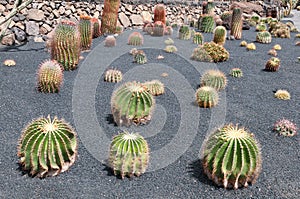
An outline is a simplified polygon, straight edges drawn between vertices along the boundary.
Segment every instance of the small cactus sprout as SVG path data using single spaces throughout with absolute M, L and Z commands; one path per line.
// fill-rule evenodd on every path
M 205 71 L 205 72 L 201 78 L 201 86 L 210 86 L 214 88 L 218 91 L 219 91 L 225 88 L 227 83 L 227 79 L 225 75 L 222 71 L 213 69 L 212 69 Z
M 164 84 L 158 80 L 154 80 L 146 82 L 144 84 L 147 89 L 148 92 L 154 96 L 162 95 L 163 94 L 165 90 L 164 89 Z
M 104 43 L 105 46 L 108 47 L 112 47 L 116 46 L 116 40 L 114 36 L 112 35 L 108 35 L 105 40 Z
M 226 28 L 223 26 L 217 26 L 214 30 L 213 40 L 216 44 L 223 45 L 224 45 L 226 40 L 227 32 Z
M 39 91 L 46 93 L 55 93 L 59 92 L 61 86 L 63 81 L 63 70 L 60 64 L 55 60 L 47 60 L 40 64 L 38 71 L 37 80 L 37 86 Z
M 198 47 L 194 49 L 192 54 L 191 59 L 194 60 L 202 62 L 213 62 L 213 60 L 211 56 L 209 54 L 203 47 L 204 46 L 199 45 L 201 46 L 198 46 Z
M 272 39 L 272 38 L 271 34 L 267 31 L 261 31 L 263 32 L 258 32 L 256 36 L 256 41 L 260 43 L 271 43 Z
M 72 166 L 75 161 L 77 154 L 77 136 L 75 132 L 71 126 L 62 119 L 61 120 L 56 117 L 52 120 L 49 115 L 47 118 L 42 117 L 35 120 L 30 123 L 23 131 L 21 137 L 19 141 L 18 150 L 18 155 L 20 158 L 20 163 L 23 170 L 28 171 L 30 175 L 42 178 L 49 176 L 55 176 L 62 172 L 68 170 L 70 166 Z
M 290 94 L 287 90 L 282 90 L 280 89 L 276 91 L 274 95 L 276 99 L 277 98 L 283 100 L 290 100 L 291 97 Z
M 267 27 L 265 23 L 260 23 L 256 25 L 256 31 L 261 32 L 262 31 L 266 31 L 267 29 Z
M 217 90 L 215 88 L 208 86 L 202 86 L 204 87 L 200 87 L 196 92 L 196 101 L 200 107 L 206 108 L 210 108 L 216 105 L 217 105 L 219 98 Z
M 110 69 L 108 70 L 107 70 L 105 74 L 104 81 L 116 83 L 122 80 L 122 72 L 118 70 L 114 69 Z
M 274 125 L 274 126 L 273 130 L 280 135 L 287 136 L 293 136 L 297 134 L 297 129 L 298 129 L 296 125 L 292 122 L 286 119 L 280 119 L 282 120 L 278 120 Z
M 137 125 L 140 124 L 145 124 L 151 120 L 151 116 L 154 109 L 155 103 L 153 96 L 148 92 L 146 86 L 140 83 L 134 82 L 128 82 L 119 87 L 113 94 L 111 100 L 111 108 L 114 120 L 119 126 L 123 125 L 128 126 L 133 123 Z
M 275 44 L 277 45 L 274 45 L 273 49 L 277 50 L 278 51 L 282 49 L 280 45 L 279 44 Z
M 204 39 L 202 33 L 198 32 L 194 32 L 196 33 L 193 35 L 193 43 L 196 44 L 202 45 L 204 43 Z
M 113 137 L 113 139 L 110 145 L 109 164 L 115 175 L 120 175 L 123 180 L 125 176 L 131 177 L 134 175 L 139 176 L 145 172 L 148 165 L 149 159 L 149 148 L 146 140 L 142 136 L 137 133 L 130 133 L 125 131 Z
M 81 46 L 82 50 L 89 50 L 91 47 L 92 43 L 92 39 L 93 35 L 92 28 L 91 17 L 89 16 L 81 15 L 80 18 L 79 23 L 78 25 L 81 37 Z
M 250 43 L 246 45 L 246 49 L 250 51 L 251 50 L 256 50 L 256 45 L 254 43 Z
M 170 38 L 167 39 L 163 42 L 167 45 L 171 45 L 174 44 L 174 41 Z
M 137 50 L 135 54 L 134 55 L 134 62 L 138 63 L 139 64 L 145 64 L 147 61 L 147 57 L 143 50 Z
M 164 50 L 165 51 L 169 53 L 173 53 L 177 52 L 177 47 L 173 45 L 167 45 Z
M 240 42 L 240 46 L 242 47 L 246 47 L 247 46 L 247 42 L 244 40 Z
M 243 76 L 243 73 L 241 69 L 239 68 L 233 68 L 232 70 L 231 68 L 230 75 L 234 77 L 239 78 Z
M 173 31 L 173 28 L 170 26 L 166 26 L 164 31 L 164 35 L 172 35 Z
M 143 45 L 143 35 L 142 37 L 141 33 L 137 32 L 134 32 L 130 34 L 128 40 L 128 45 L 132 45 L 137 46 Z
M 270 49 L 268 52 L 268 54 L 273 56 L 276 57 L 277 55 L 277 51 L 274 49 Z
M 162 36 L 164 35 L 165 25 L 164 23 L 160 21 L 156 21 L 153 25 L 152 31 L 151 34 L 153 36 Z
M 237 189 L 240 187 L 247 187 L 249 183 L 254 184 L 260 173 L 262 161 L 260 145 L 252 133 L 248 132 L 243 128 L 239 128 L 238 125 L 234 126 L 233 124 L 227 124 L 212 133 L 204 143 L 202 163 L 205 174 L 219 186 L 224 186 L 224 188 L 232 188 Z
M 191 31 L 188 25 L 182 25 L 179 29 L 179 39 L 184 40 L 189 40 L 191 37 Z
M 6 66 L 15 66 L 16 64 L 16 62 L 15 61 L 11 59 L 8 59 L 6 60 L 2 63 Z
M 280 65 L 280 59 L 275 57 L 271 57 L 273 58 L 270 58 L 267 62 L 265 66 L 265 70 L 268 71 L 275 72 L 279 69 Z
M 93 33 L 93 38 L 96 38 L 100 36 L 101 34 L 100 26 L 100 22 L 98 18 L 91 18 L 92 27 Z

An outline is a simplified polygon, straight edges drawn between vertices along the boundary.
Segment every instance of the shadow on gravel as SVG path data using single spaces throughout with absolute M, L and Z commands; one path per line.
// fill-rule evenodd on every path
M 107 120 L 108 124 L 113 124 L 114 126 L 118 126 L 117 125 L 115 122 L 112 114 L 108 114 L 106 117 L 106 122 Z
M 210 180 L 208 178 L 204 173 L 201 161 L 202 160 L 198 159 L 189 164 L 188 171 L 191 175 L 191 177 L 195 178 L 201 182 L 202 183 L 209 185 L 214 186 L 213 182 Z
M 41 47 L 40 45 L 35 47 L 27 48 L 27 47 L 30 42 L 25 42 L 19 45 L 8 46 L 0 45 L 0 52 L 18 52 L 35 51 L 40 51 L 45 49 L 45 46 Z M 24 47 L 25 47 L 26 45 L 26 48 L 21 48 Z

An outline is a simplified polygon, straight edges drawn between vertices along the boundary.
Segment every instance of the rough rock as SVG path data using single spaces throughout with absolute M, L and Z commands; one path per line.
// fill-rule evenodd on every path
M 32 21 L 30 21 L 26 22 L 28 21 L 25 22 L 26 28 L 26 33 L 31 36 L 34 36 L 39 34 L 39 26 L 36 22 Z
M 36 9 L 30 9 L 29 11 L 28 9 L 28 13 L 27 17 L 29 21 L 30 20 L 40 21 L 44 20 L 44 18 L 45 16 L 43 11 Z
M 130 21 L 127 16 L 123 13 L 119 13 L 119 19 L 121 23 L 124 27 L 128 27 L 130 25 Z
M 1 44 L 9 46 L 13 45 L 15 42 L 15 35 L 12 33 L 9 34 L 3 37 L 3 40 L 2 38 Z
M 14 26 L 13 31 L 15 35 L 15 39 L 19 42 L 22 42 L 26 40 L 27 39 L 25 31 L 19 28 L 15 27 Z
M 244 13 L 251 14 L 254 12 L 259 13 L 263 12 L 264 11 L 262 6 L 260 5 L 255 4 L 250 2 L 233 2 L 230 7 L 230 9 L 232 9 L 238 7 L 242 9 Z
M 139 15 L 131 15 L 130 18 L 131 22 L 132 20 L 132 25 L 143 25 L 143 18 Z
M 141 15 L 143 19 L 143 21 L 152 21 L 152 17 L 150 13 L 151 12 L 146 11 L 142 11 L 141 14 Z

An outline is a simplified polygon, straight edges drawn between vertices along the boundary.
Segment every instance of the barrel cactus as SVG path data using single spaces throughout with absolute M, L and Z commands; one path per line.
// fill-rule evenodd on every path
M 154 22 L 159 21 L 160 21 L 165 24 L 166 24 L 166 10 L 164 4 L 157 4 L 154 8 Z
M 213 40 L 216 44 L 223 45 L 224 45 L 226 40 L 227 32 L 226 28 L 223 26 L 217 26 L 214 30 Z
M 199 46 L 193 50 L 193 52 L 191 56 L 191 59 L 194 60 L 202 62 L 213 62 L 213 60 L 211 56 L 209 54 L 203 47 L 201 44 L 200 46 Z
M 280 65 L 280 59 L 276 57 L 271 57 L 267 62 L 265 66 L 265 70 L 268 71 L 275 72 L 279 69 Z
M 157 80 L 153 80 L 151 81 L 145 82 L 144 85 L 146 87 L 148 92 L 154 96 L 162 95 L 165 92 L 164 85 L 161 81 Z
M 52 120 L 49 115 L 47 118 L 42 117 L 35 120 L 30 123 L 23 131 L 21 137 L 19 141 L 18 150 L 18 155 L 20 158 L 20 163 L 24 171 L 28 171 L 30 175 L 42 178 L 49 176 L 54 176 L 69 169 L 69 168 L 75 161 L 77 154 L 77 136 L 75 132 L 71 126 L 62 119 L 55 117 Z
M 217 105 L 219 98 L 219 96 L 217 90 L 215 88 L 208 86 L 203 86 L 198 89 L 197 90 L 195 95 L 197 104 L 201 107 L 206 108 L 210 108 Z
M 112 47 L 116 46 L 116 39 L 113 35 L 109 35 L 105 38 L 104 45 L 107 47 Z
M 122 80 L 122 72 L 116 69 L 111 69 L 107 70 L 104 77 L 104 81 L 116 83 Z
M 264 23 L 259 23 L 257 24 L 255 29 L 257 30 L 255 31 L 261 32 L 262 31 L 266 31 L 267 29 L 267 25 Z
M 224 188 L 232 188 L 237 189 L 240 187 L 247 187 L 249 183 L 254 184 L 260 174 L 262 161 L 260 145 L 252 133 L 249 132 L 243 128 L 238 127 L 238 125 L 234 126 L 233 124 L 227 124 L 213 132 L 204 143 L 202 163 L 205 174 L 219 186 L 224 186 Z
M 193 43 L 196 44 L 202 45 L 204 42 L 204 40 L 203 36 L 200 32 L 196 32 L 193 36 Z
M 155 104 L 155 101 L 153 97 L 147 90 L 146 86 L 140 83 L 134 82 L 129 82 L 120 86 L 113 94 L 111 100 L 111 108 L 114 120 L 119 126 L 125 125 L 126 126 L 130 126 L 132 123 L 137 125 L 141 124 L 145 124 L 150 121 Z
M 173 45 L 168 45 L 164 48 L 164 52 L 165 51 L 169 53 L 173 53 L 177 52 L 177 47 Z
M 231 28 L 230 35 L 231 35 L 236 39 L 241 39 L 242 37 L 242 29 L 243 25 L 242 14 L 242 10 L 239 8 L 234 8 L 233 11 L 231 24 Z
M 222 71 L 213 69 L 212 69 L 205 71 L 205 72 L 202 76 L 200 82 L 201 86 L 210 86 L 214 88 L 218 91 L 219 91 L 225 88 L 227 83 L 227 79 L 225 75 Z
M 271 55 L 275 57 L 277 56 L 277 51 L 273 48 L 269 50 L 268 53 L 270 55 Z
M 89 50 L 91 47 L 92 43 L 92 39 L 93 35 L 92 28 L 91 17 L 89 16 L 82 15 L 80 16 L 79 25 L 78 24 L 81 37 L 81 46 L 82 50 Z
M 243 73 L 241 69 L 239 68 L 233 68 L 232 70 L 231 68 L 230 75 L 234 77 L 239 78 L 243 76 Z
M 276 122 L 274 125 L 273 130 L 279 134 L 279 135 L 288 136 L 293 136 L 297 134 L 297 129 L 298 129 L 296 125 L 292 122 L 286 119 L 282 119 L 277 121 Z
M 198 21 L 198 28 L 201 32 L 208 33 L 212 33 L 214 29 L 215 24 L 213 16 L 209 15 L 204 15 L 200 17 Z
M 113 137 L 112 141 L 110 145 L 109 161 L 109 165 L 114 172 L 115 175 L 120 175 L 123 180 L 125 176 L 132 177 L 134 175 L 139 176 L 145 172 L 148 165 L 149 159 L 149 149 L 147 141 L 143 137 L 137 133 L 130 133 L 125 131 Z
M 191 31 L 188 25 L 182 25 L 179 29 L 179 33 L 178 35 L 179 39 L 184 40 L 189 40 L 191 37 Z
M 263 32 L 258 32 L 256 36 L 256 41 L 260 43 L 271 43 L 272 39 L 272 38 L 271 34 L 267 31 L 261 31 Z
M 139 64 L 145 64 L 147 61 L 147 57 L 143 50 L 137 50 L 135 54 L 133 55 L 134 57 L 134 62 L 138 63 Z
M 162 36 L 164 35 L 165 25 L 164 23 L 160 21 L 156 21 L 153 25 L 152 31 L 151 34 L 153 36 Z
M 63 70 L 60 64 L 55 60 L 47 60 L 40 64 L 40 65 L 38 69 L 37 76 L 37 87 L 39 91 L 47 93 L 55 93 L 59 92 L 61 86 L 63 82 Z
M 3 66 L 4 65 L 9 67 L 17 65 L 16 64 L 16 62 L 12 59 L 7 59 L 3 62 Z
M 164 42 L 166 45 L 170 45 L 174 44 L 174 40 L 171 38 L 169 38 L 164 41 Z
M 166 26 L 164 31 L 164 35 L 172 35 L 173 31 L 173 28 L 170 26 Z
M 225 61 L 229 59 L 229 53 L 224 47 L 213 42 L 205 42 L 203 45 L 203 47 L 206 51 L 210 55 L 214 62 L 220 62 Z
M 100 22 L 99 19 L 94 17 L 95 18 L 91 18 L 92 28 L 93 32 L 92 36 L 93 34 L 93 38 L 96 38 L 100 36 L 101 34 L 100 26 Z
M 141 33 L 134 31 L 136 32 L 131 33 L 128 38 L 128 45 L 130 45 L 139 46 L 143 44 L 143 35 L 142 37 Z
M 277 98 L 283 100 L 290 100 L 291 97 L 289 92 L 288 91 L 283 89 L 280 89 L 276 91 L 274 95 L 276 99 Z
M 260 22 L 261 17 L 258 15 L 254 15 L 250 17 L 252 18 L 250 20 L 256 23 L 256 24 Z
M 101 22 L 101 33 L 104 34 L 113 34 L 117 31 L 116 30 L 118 19 L 118 12 L 120 5 L 120 0 L 104 0 L 104 5 L 102 13 Z

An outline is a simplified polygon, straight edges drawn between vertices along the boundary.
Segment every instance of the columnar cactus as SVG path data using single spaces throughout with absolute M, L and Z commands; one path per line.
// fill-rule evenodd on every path
M 241 69 L 239 68 L 233 68 L 232 70 L 231 68 L 230 75 L 234 77 L 239 78 L 243 76 L 243 73 Z
M 53 36 L 50 41 L 50 47 L 51 59 L 57 60 L 64 68 L 64 70 L 73 70 L 77 68 L 77 63 L 78 65 L 81 49 L 81 38 L 80 33 L 77 27 L 77 24 L 71 21 L 62 20 L 55 28 Z
M 160 21 L 156 21 L 153 25 L 153 26 L 151 34 L 153 36 L 163 36 L 164 34 L 165 27 L 164 23 L 163 23 Z
M 59 92 L 61 86 L 63 81 L 63 70 L 60 64 L 55 60 L 47 60 L 40 64 L 40 65 L 38 69 L 37 76 L 37 87 L 39 91 L 47 93 L 55 93 Z
M 104 81 L 116 83 L 122 80 L 122 72 L 116 69 L 111 69 L 107 70 L 105 74 Z
M 240 8 L 234 8 L 233 11 L 231 24 L 231 28 L 230 35 L 234 37 L 236 39 L 241 39 L 242 37 L 242 28 L 243 24 L 242 17 L 242 12 Z
M 120 5 L 120 0 L 105 0 L 104 2 L 104 6 L 102 14 L 101 29 L 101 33 L 104 34 L 111 34 L 115 33 L 118 19 L 118 12 Z
M 166 24 L 166 13 L 165 6 L 162 4 L 157 4 L 154 8 L 154 22 L 159 21 L 160 21 L 165 24 Z
M 136 32 L 131 33 L 129 36 L 128 41 L 128 45 L 133 45 L 138 46 L 143 45 L 143 35 L 142 37 L 141 33 L 134 31 Z
M 138 63 L 139 64 L 145 64 L 147 61 L 147 57 L 143 50 L 137 50 L 133 56 L 134 56 L 134 62 Z
M 189 40 L 191 37 L 191 31 L 188 25 L 183 25 L 179 28 L 179 32 L 178 35 L 179 39 L 184 40 Z
M 229 59 L 229 53 L 224 47 L 213 42 L 205 42 L 203 45 L 203 47 L 209 55 L 210 55 L 214 62 L 220 62 L 225 61 Z
M 212 69 L 205 71 L 205 72 L 202 76 L 200 82 L 201 86 L 209 86 L 214 88 L 218 91 L 219 91 L 225 88 L 227 83 L 227 79 L 225 75 L 222 71 L 213 69 Z
M 116 40 L 114 36 L 112 35 L 108 35 L 105 40 L 104 43 L 105 46 L 107 47 L 111 47 L 116 46 Z
M 270 58 L 267 62 L 265 66 L 265 70 L 273 72 L 275 72 L 279 69 L 280 65 L 280 59 L 275 57 L 271 57 L 273 58 Z
M 262 160 L 260 146 L 254 135 L 243 128 L 241 128 L 232 124 L 228 124 L 212 133 L 204 143 L 202 165 L 203 165 L 204 173 L 219 186 L 223 186 L 226 188 L 232 188 L 237 189 L 242 186 L 247 187 L 249 183 L 254 184 L 260 173 L 261 169 Z
M 271 43 L 272 39 L 272 38 L 271 34 L 267 31 L 261 31 L 263 32 L 258 32 L 256 36 L 256 41 L 260 43 Z
M 139 176 L 145 172 L 148 165 L 149 159 L 149 149 L 147 141 L 143 137 L 137 133 L 130 133 L 125 131 L 113 137 L 113 139 L 110 145 L 109 164 L 115 175 L 120 175 L 123 180 L 125 176 L 132 177 L 134 175 Z
M 212 33 L 214 29 L 215 24 L 213 16 L 209 15 L 204 15 L 199 18 L 198 27 L 198 28 L 201 32 L 208 33 Z
M 223 26 L 217 26 L 214 30 L 213 40 L 216 44 L 223 45 L 224 45 L 226 40 L 227 32 L 226 28 Z
M 99 19 L 97 18 L 91 18 L 92 28 L 93 32 L 92 36 L 93 34 L 93 38 L 96 38 L 100 36 L 101 35 L 100 24 Z
M 172 35 L 173 31 L 173 28 L 170 26 L 166 26 L 164 31 L 164 35 Z
M 164 49 L 165 52 L 172 53 L 177 52 L 177 47 L 173 45 L 167 45 Z
M 210 108 L 217 105 L 219 98 L 217 90 L 215 88 L 208 86 L 205 86 L 201 87 L 197 90 L 195 96 L 196 94 L 196 101 L 200 107 L 206 108 Z
M 158 80 L 153 80 L 151 81 L 145 82 L 144 84 L 147 89 L 148 92 L 154 96 L 162 95 L 165 91 L 164 86 L 164 84 Z
M 297 134 L 297 129 L 298 129 L 296 125 L 292 122 L 286 119 L 280 119 L 282 120 L 278 120 L 274 125 L 273 130 L 279 134 L 279 135 L 288 136 L 293 136 Z
M 82 50 L 89 50 L 91 48 L 92 42 L 93 33 L 92 28 L 91 18 L 90 16 L 86 16 L 82 15 L 80 16 L 79 25 L 78 24 L 81 37 L 81 46 Z
M 193 43 L 196 44 L 202 45 L 204 42 L 204 40 L 203 36 L 200 32 L 196 32 L 193 36 Z
M 152 113 L 155 105 L 155 101 L 152 95 L 148 92 L 146 87 L 143 84 L 135 82 L 128 82 L 119 87 L 113 94 L 111 100 L 111 108 L 114 119 L 115 122 L 120 126 L 124 125 L 127 126 L 131 125 L 133 123 L 137 125 L 140 124 L 144 124 L 151 120 Z
M 18 155 L 20 158 L 20 162 L 22 169 L 29 172 L 31 176 L 36 176 L 42 178 L 48 176 L 54 176 L 69 169 L 69 168 L 75 161 L 77 154 L 77 136 L 75 132 L 71 126 L 62 119 L 61 120 L 56 117 L 52 120 L 49 115 L 47 118 L 42 117 L 35 120 L 30 123 L 23 131 L 21 137 L 19 141 L 18 150 Z
M 284 90 L 280 89 L 276 91 L 274 95 L 276 99 L 277 98 L 283 100 L 290 100 L 291 97 L 289 92 L 286 90 Z

